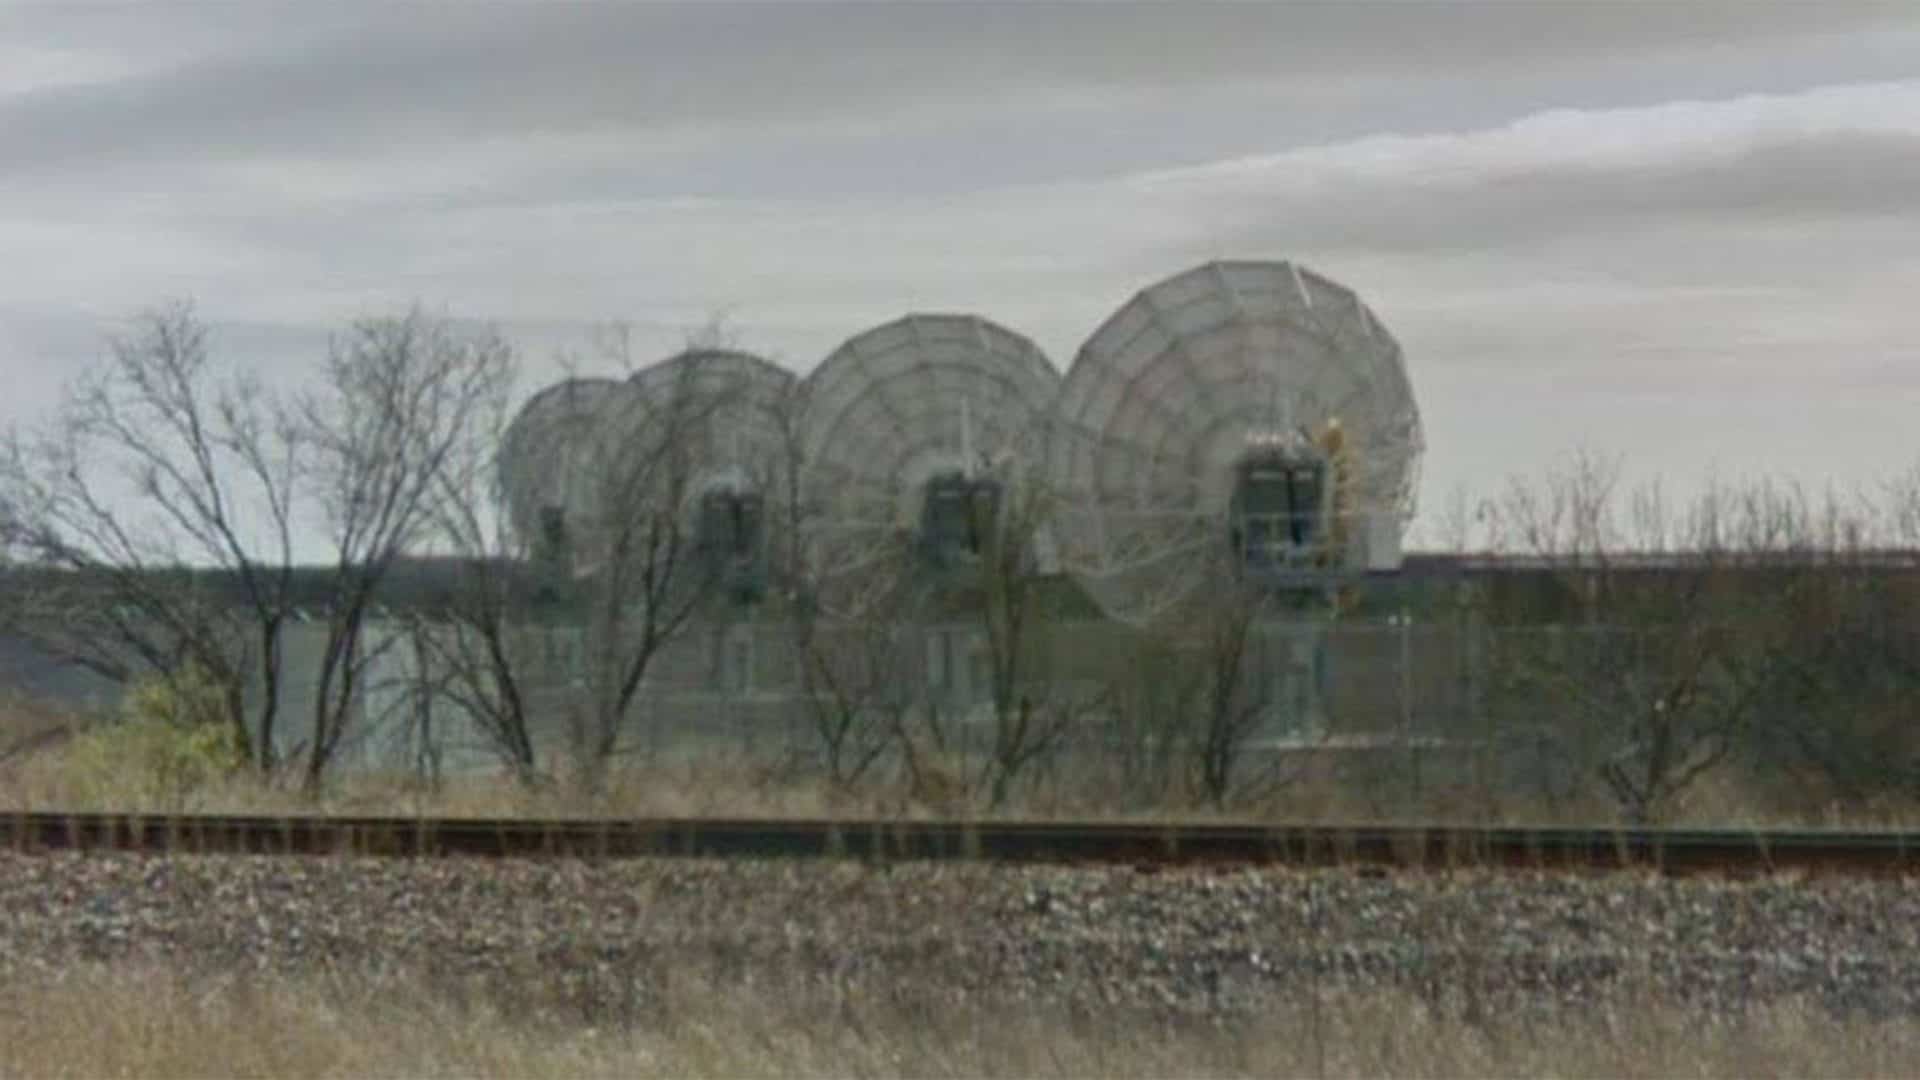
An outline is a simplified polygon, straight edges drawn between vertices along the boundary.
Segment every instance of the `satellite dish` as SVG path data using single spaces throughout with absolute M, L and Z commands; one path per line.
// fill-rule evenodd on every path
M 796 380 L 792 373 L 760 357 L 731 349 L 695 348 L 646 367 L 612 390 L 602 404 L 583 465 L 592 475 L 580 481 L 593 489 L 589 514 L 610 539 L 621 515 L 665 511 L 676 515 L 702 578 L 723 584 L 737 600 L 755 600 L 763 594 L 790 500 L 790 408 Z
M 916 313 L 869 330 L 843 343 L 805 380 L 801 493 L 805 510 L 804 545 L 817 605 L 832 614 L 856 615 L 903 584 L 936 580 L 942 572 L 961 569 L 980 554 L 982 523 L 993 523 L 1024 462 L 1038 464 L 1045 418 L 1059 384 L 1058 373 L 1038 347 L 1025 337 L 977 316 Z
M 522 406 L 505 433 L 496 461 L 510 526 L 541 559 L 568 558 L 572 533 L 579 528 L 589 495 L 579 476 L 579 464 L 593 436 L 600 409 L 621 384 L 608 378 L 568 378 L 540 390 Z
M 1060 560 L 1109 616 L 1142 624 L 1170 610 L 1211 574 L 1225 570 L 1250 587 L 1294 585 L 1334 571 L 1397 567 L 1399 539 L 1411 517 L 1423 433 L 1399 345 L 1352 290 L 1290 262 L 1212 262 L 1161 281 L 1134 296 L 1103 324 L 1080 350 L 1057 399 L 1047 469 L 1057 499 L 1054 525 Z

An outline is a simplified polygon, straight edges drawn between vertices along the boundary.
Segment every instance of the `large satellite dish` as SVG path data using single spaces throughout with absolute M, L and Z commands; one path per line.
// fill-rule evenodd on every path
M 805 509 L 805 548 L 816 603 L 831 614 L 857 615 L 904 585 L 932 580 L 980 555 L 982 517 L 992 517 L 1028 468 L 1039 469 L 1045 417 L 1059 386 L 1059 375 L 1040 349 L 1027 338 L 975 315 L 915 314 L 866 331 L 842 344 L 806 379 L 801 491 Z
M 604 565 L 625 526 L 641 520 L 672 521 L 687 541 L 683 580 L 723 584 L 742 599 L 755 599 L 765 587 L 790 506 L 794 375 L 758 357 L 731 349 L 691 349 L 642 369 L 626 380 L 572 377 L 541 390 L 524 405 L 510 426 L 498 458 L 511 526 L 539 553 L 562 560 L 577 575 Z
M 579 528 L 587 507 L 589 491 L 581 476 L 581 464 L 594 435 L 600 411 L 621 385 L 616 380 L 604 378 L 568 378 L 540 390 L 524 404 L 507 429 L 496 459 L 510 527 L 538 556 L 559 557 L 570 547 L 570 535 Z
M 578 482 L 591 490 L 589 515 L 610 540 L 617 532 L 622 515 L 676 514 L 694 560 L 690 580 L 722 583 L 740 599 L 755 599 L 763 592 L 788 519 L 794 374 L 760 357 L 732 349 L 695 348 L 643 368 L 609 394 L 598 415 L 589 452 L 580 460 L 590 474 Z
M 1295 585 L 1358 569 L 1397 567 L 1400 537 L 1413 512 L 1417 468 L 1423 445 L 1420 421 L 1398 344 L 1352 290 L 1290 262 L 1212 262 L 1161 281 L 1134 296 L 1100 327 L 1078 353 L 1058 398 L 1049 445 L 1049 477 L 1056 490 L 1055 534 L 1062 562 L 1106 613 L 1139 624 L 1169 612 L 1201 584 L 1225 572 L 1248 588 Z

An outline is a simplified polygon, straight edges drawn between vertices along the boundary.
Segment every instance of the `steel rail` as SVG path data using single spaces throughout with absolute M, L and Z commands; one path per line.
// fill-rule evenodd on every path
M 1920 873 L 1920 832 L 1799 830 L 1237 824 L 1233 823 L 696 819 L 511 819 L 338 816 L 143 815 L 45 812 L 0 812 L 0 851 L 39 853 L 68 851 L 211 855 L 283 854 L 412 857 L 782 857 L 893 860 L 971 859 L 996 861 L 1133 864 L 1143 869 L 1182 864 L 1350 865 L 1415 869 L 1486 867 L 1588 870 L 1644 869 L 1676 874 L 1804 871 L 1852 874 Z

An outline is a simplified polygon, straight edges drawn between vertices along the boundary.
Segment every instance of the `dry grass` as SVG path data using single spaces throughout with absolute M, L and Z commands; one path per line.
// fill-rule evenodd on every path
M 680 986 L 648 1025 L 610 1030 L 542 1008 L 538 1002 L 484 1004 L 397 980 L 381 984 L 332 979 L 237 978 L 200 986 L 152 969 L 96 967 L 7 984 L 0 992 L 0 1075 L 41 1077 L 386 1076 L 1245 1076 L 1898 1076 L 1920 1059 L 1920 1029 L 1910 1022 L 1832 1021 L 1809 1010 L 1784 1005 L 1733 1020 L 1704 1020 L 1648 1001 L 1625 1010 L 1475 1023 L 1438 1015 L 1417 1001 L 1381 995 L 1307 1003 L 1235 1026 L 1175 1025 L 1141 1016 L 1054 1016 L 803 996 L 771 988 L 720 993 L 703 986 Z
M 31 701 L 18 699 L 8 700 L 0 699 L 0 768 L 4 768 L 9 762 L 22 760 L 41 754 L 65 741 L 82 721 Z
M 564 782 L 530 790 L 501 775 L 473 774 L 450 777 L 433 786 L 407 775 L 352 774 L 336 777 L 317 801 L 306 797 L 292 780 L 270 781 L 248 774 L 205 785 L 178 799 L 130 780 L 110 783 L 68 769 L 56 739 L 39 751 L 0 763 L 0 810 L 138 813 L 206 812 L 280 814 L 318 813 L 471 817 L 709 817 L 931 819 L 1271 820 L 1292 823 L 1354 824 L 1398 821 L 1514 825 L 1608 825 L 1620 821 L 1614 809 L 1599 799 L 1550 805 L 1521 798 L 1488 801 L 1465 792 L 1435 791 L 1416 803 L 1329 781 L 1303 781 L 1270 798 L 1220 808 L 1180 801 L 1155 805 L 1095 794 L 1020 798 L 991 811 L 977 803 L 917 798 L 901 784 L 871 783 L 851 792 L 836 791 L 820 781 L 726 760 L 622 769 L 611 774 L 604 790 L 591 796 Z M 1668 820 L 1673 825 L 1708 827 L 1920 828 L 1920 806 L 1892 798 L 1865 804 L 1810 800 L 1789 804 L 1754 794 L 1731 782 L 1716 782 L 1695 793 Z
M 1549 801 L 1532 794 L 1429 783 L 1411 798 L 1397 774 L 1359 777 L 1307 772 L 1259 797 L 1219 808 L 1176 795 L 1149 801 L 1120 777 L 1087 772 L 1038 777 L 1005 806 L 988 810 L 980 799 L 954 794 L 966 787 L 947 771 L 916 787 L 899 777 L 871 775 L 852 788 L 835 789 L 816 773 L 723 749 L 615 768 L 598 794 L 588 795 L 564 777 L 532 790 L 503 774 L 461 773 L 429 785 L 414 775 L 341 772 L 316 803 L 300 791 L 296 776 L 272 780 L 249 773 L 202 785 L 184 794 L 145 781 L 134 768 L 104 776 L 97 760 L 80 768 L 72 736 L 86 729 L 86 720 L 16 705 L 0 708 L 0 811 L 23 809 L 136 813 L 213 812 L 280 814 L 330 813 L 494 817 L 837 817 L 858 818 L 1227 819 L 1342 824 L 1404 820 L 1466 824 L 1579 825 L 1617 823 L 1619 812 L 1594 790 L 1578 798 Z M 1670 824 L 1709 827 L 1920 828 L 1920 806 L 1907 799 L 1842 802 L 1813 791 L 1763 791 L 1724 771 L 1697 782 L 1672 810 Z

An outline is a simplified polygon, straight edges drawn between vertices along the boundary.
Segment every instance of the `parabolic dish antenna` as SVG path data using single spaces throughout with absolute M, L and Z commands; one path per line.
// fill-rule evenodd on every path
M 603 540 L 612 540 L 622 523 L 643 515 L 678 514 L 694 555 L 735 590 L 758 596 L 782 537 L 791 487 L 789 434 L 796 378 L 792 373 L 755 355 L 728 349 L 697 348 L 645 367 L 610 392 L 597 417 L 589 452 L 579 457 L 584 474 L 575 478 Z
M 916 313 L 868 330 L 840 345 L 805 381 L 801 493 L 805 509 L 805 553 L 819 607 L 836 615 L 858 615 L 900 586 L 978 556 L 978 510 L 996 512 L 1011 483 L 1042 465 L 1040 440 L 1060 376 L 1039 348 L 1025 337 L 977 316 Z
M 496 459 L 511 529 L 537 552 L 556 553 L 566 547 L 569 535 L 580 527 L 587 505 L 588 491 L 580 479 L 580 464 L 593 438 L 600 410 L 621 385 L 616 380 L 604 378 L 568 378 L 542 389 L 525 402 L 507 429 Z
M 1411 516 L 1423 433 L 1399 345 L 1353 291 L 1291 262 L 1212 262 L 1161 281 L 1131 298 L 1100 327 L 1077 354 L 1056 404 L 1047 471 L 1057 500 L 1054 524 L 1061 562 L 1111 617 L 1143 624 L 1165 613 L 1224 568 L 1244 586 L 1272 585 L 1318 571 L 1397 566 L 1399 538 Z

